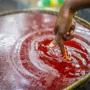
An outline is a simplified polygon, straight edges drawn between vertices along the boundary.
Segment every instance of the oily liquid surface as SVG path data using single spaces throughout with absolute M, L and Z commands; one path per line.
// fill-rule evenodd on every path
M 58 45 L 54 45 L 56 46 L 50 48 L 49 45 L 54 39 L 54 36 L 52 31 L 41 31 L 30 35 L 22 44 L 22 45 L 20 53 L 21 57 L 20 59 L 25 62 L 21 64 L 26 68 L 26 69 L 34 74 L 38 75 L 40 78 L 43 77 L 41 80 L 41 81 L 43 85 L 47 83 L 48 81 L 45 80 L 45 78 L 50 77 L 48 78 L 53 77 L 51 78 L 57 77 L 53 80 L 56 80 L 55 83 L 53 82 L 50 88 L 56 89 L 56 87 L 61 88 L 61 89 L 65 87 L 64 86 L 68 84 L 68 82 L 72 83 L 72 82 L 81 76 L 86 74 L 88 72 L 89 68 L 90 67 L 87 67 L 90 62 L 88 57 L 88 53 L 89 54 L 87 50 L 80 42 L 80 41 L 84 42 L 86 41 L 83 37 L 76 35 L 74 39 L 70 41 L 65 42 L 65 46 L 68 50 L 68 51 L 71 56 L 71 60 L 65 60 L 62 56 L 59 48 Z M 55 87 L 52 86 L 53 84 L 57 86 Z M 52 74 L 52 76 L 50 75 L 49 77 L 48 74 Z M 60 83 L 61 80 L 64 83 Z M 45 76 L 42 75 L 44 72 Z M 30 65 L 31 62 L 32 68 Z M 58 83 L 57 85 L 55 84 Z M 78 39 L 79 41 L 77 41 Z M 35 69 L 35 73 L 34 71 Z M 64 84 L 65 83 L 67 84 Z
M 19 90 L 17 89 L 26 90 L 61 90 L 65 88 L 81 78 L 81 76 L 88 74 L 90 69 L 90 58 L 89 54 L 90 42 L 82 35 L 76 32 L 75 38 L 70 41 L 68 41 L 64 43 L 71 57 L 71 60 L 65 60 L 62 56 L 59 48 L 58 45 L 54 45 L 53 47 L 49 48 L 50 43 L 54 40 L 55 36 L 53 33 L 54 23 L 55 25 L 56 16 L 43 13 L 20 13 L 22 14 L 18 14 L 4 17 L 0 18 L 0 27 L 1 25 L 0 33 L 1 31 L 0 38 L 0 59 L 1 57 L 0 64 L 1 77 L 0 80 L 0 86 L 2 90 Z M 80 28 L 79 32 L 82 33 L 83 29 L 87 29 L 81 25 L 77 24 L 77 28 L 78 26 Z M 86 32 L 90 33 L 90 32 L 86 31 Z

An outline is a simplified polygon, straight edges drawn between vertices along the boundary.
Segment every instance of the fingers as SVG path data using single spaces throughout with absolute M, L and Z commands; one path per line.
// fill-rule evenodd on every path
M 59 45 L 62 55 L 66 54 L 65 53 L 64 44 L 62 37 L 63 36 L 60 36 L 57 32 L 57 36 L 56 39 L 55 39 L 57 44 Z
M 64 45 L 64 41 L 70 40 L 74 38 L 74 35 L 75 23 L 72 23 L 72 24 L 69 30 L 66 30 L 62 29 L 61 31 L 61 26 L 60 25 L 58 26 L 57 24 L 54 30 L 54 32 L 56 36 L 56 41 L 60 48 L 61 52 L 63 56 L 67 56 L 64 54 L 66 53 Z
M 66 33 L 66 34 L 63 35 L 63 40 L 65 41 L 70 40 L 74 38 L 74 31 L 72 29 L 71 31 Z
M 60 29 L 59 26 L 57 26 L 55 27 L 54 32 L 59 41 L 60 37 L 61 38 L 65 41 L 73 39 L 74 37 L 75 24 L 72 24 L 72 25 L 68 31 L 63 30 L 63 34 L 59 29 Z
M 75 27 L 75 23 L 73 23 L 69 30 L 70 31 L 68 31 L 64 34 L 63 35 L 63 40 L 65 41 L 70 40 L 74 38 L 74 33 Z

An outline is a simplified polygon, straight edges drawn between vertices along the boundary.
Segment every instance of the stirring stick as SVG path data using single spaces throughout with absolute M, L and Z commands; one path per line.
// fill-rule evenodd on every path
M 57 44 L 58 44 L 61 50 L 61 53 L 64 59 L 69 60 L 71 60 L 70 55 L 69 55 L 67 50 L 64 46 L 63 40 L 61 39 L 58 40 L 60 41 L 54 40 L 49 44 L 49 48 L 51 48 L 55 46 Z

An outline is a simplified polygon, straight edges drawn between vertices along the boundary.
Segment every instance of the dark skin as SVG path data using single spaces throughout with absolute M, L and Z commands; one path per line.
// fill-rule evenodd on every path
M 56 21 L 55 29 L 54 29 L 56 37 L 56 41 L 60 47 L 62 55 L 63 54 L 64 55 L 65 54 L 64 43 L 62 42 L 69 40 L 73 38 L 74 36 L 73 32 L 75 27 L 74 26 L 72 23 L 72 20 L 75 14 L 75 12 L 81 9 L 90 7 L 90 0 L 65 0 L 64 4 L 63 5 L 60 10 L 59 14 Z

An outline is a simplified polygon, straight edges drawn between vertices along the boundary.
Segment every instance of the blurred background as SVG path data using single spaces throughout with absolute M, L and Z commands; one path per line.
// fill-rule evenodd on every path
M 12 11 L 17 10 L 25 9 L 36 8 L 45 9 L 48 8 L 46 9 L 50 8 L 56 10 L 54 9 L 58 10 L 62 5 L 64 1 L 65 0 L 0 0 L 0 13 L 7 11 L 9 11 L 14 10 Z M 90 14 L 90 9 L 84 9 L 86 10 L 82 10 L 78 11 L 77 15 L 85 19 L 90 22 L 90 16 L 89 18 Z

